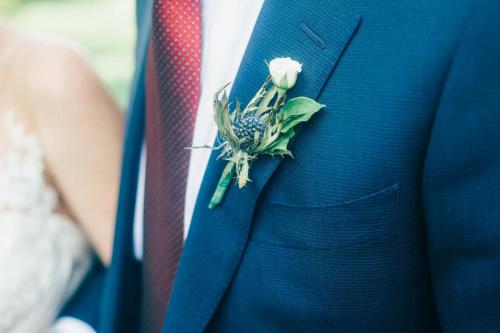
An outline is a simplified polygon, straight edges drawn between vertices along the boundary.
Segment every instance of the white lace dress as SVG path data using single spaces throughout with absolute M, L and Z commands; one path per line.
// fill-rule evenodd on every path
M 47 332 L 62 307 L 81 282 L 90 267 L 92 259 L 91 249 L 83 234 L 67 216 L 58 213 L 59 202 L 55 190 L 46 183 L 44 176 L 44 158 L 40 143 L 34 135 L 26 132 L 20 122 L 16 121 L 12 113 L 0 113 L 0 132 L 7 140 L 7 148 L 0 150 L 0 333 L 30 333 Z

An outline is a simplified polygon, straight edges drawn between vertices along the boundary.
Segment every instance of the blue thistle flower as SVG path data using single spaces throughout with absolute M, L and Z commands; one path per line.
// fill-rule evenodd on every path
M 267 124 L 263 121 L 257 117 L 253 115 L 247 115 L 249 116 L 244 116 L 235 120 L 233 124 L 233 129 L 235 134 L 242 143 L 240 148 L 244 151 L 246 151 L 251 148 L 254 144 L 255 134 L 258 131 L 262 137 L 267 128 Z

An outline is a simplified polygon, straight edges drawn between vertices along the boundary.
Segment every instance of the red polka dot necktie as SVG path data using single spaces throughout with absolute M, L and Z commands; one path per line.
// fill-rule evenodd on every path
M 150 44 L 146 76 L 146 135 L 147 151 L 144 223 L 143 294 L 142 319 L 142 332 L 147 333 L 160 333 L 183 245 L 184 210 L 190 152 L 186 148 L 191 146 L 194 128 L 195 119 L 200 97 L 201 43 L 201 15 L 200 0 L 158 0 L 154 1 L 152 39 Z

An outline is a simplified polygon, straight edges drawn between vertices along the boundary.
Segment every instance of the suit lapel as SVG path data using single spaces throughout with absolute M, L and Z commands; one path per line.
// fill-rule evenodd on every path
M 282 160 L 278 158 L 259 158 L 252 166 L 250 176 L 252 180 L 245 189 L 239 190 L 235 185 L 230 187 L 221 205 L 213 210 L 207 208 L 211 196 L 225 165 L 224 161 L 216 160 L 217 153 L 213 153 L 206 171 L 198 199 L 191 226 L 177 275 L 165 322 L 165 332 L 200 332 L 204 330 L 229 284 L 234 274 L 245 248 L 251 225 L 252 215 L 260 193 Z M 276 57 L 289 56 L 304 64 L 297 84 L 288 96 L 300 95 L 317 98 L 356 29 L 360 21 L 360 17 L 338 1 L 325 0 L 305 1 L 274 0 L 265 2 L 260 14 L 233 87 L 231 99 L 238 98 L 244 105 L 250 100 L 268 74 L 266 62 Z

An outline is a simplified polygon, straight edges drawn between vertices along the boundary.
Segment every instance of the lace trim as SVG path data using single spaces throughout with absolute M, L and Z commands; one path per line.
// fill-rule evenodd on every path
M 0 332 L 19 333 L 46 332 L 56 317 L 64 303 L 73 293 L 89 270 L 92 262 L 92 251 L 86 239 L 76 225 L 65 216 L 57 213 L 59 203 L 56 190 L 48 185 L 44 176 L 44 155 L 41 144 L 35 135 L 28 133 L 22 123 L 15 118 L 13 113 L 9 112 L 2 115 L 4 132 L 8 141 L 6 151 L 0 155 L 0 260 L 3 270 L 0 276 Z
M 12 112 L 6 112 L 3 116 L 4 130 L 7 136 L 8 144 L 8 148 L 2 155 L 0 159 L 0 210 L 9 211 L 25 211 L 36 212 L 36 214 L 51 214 L 58 207 L 58 200 L 56 192 L 52 187 L 48 186 L 44 177 L 44 154 L 40 142 L 34 134 L 28 133 L 22 123 L 17 120 Z

